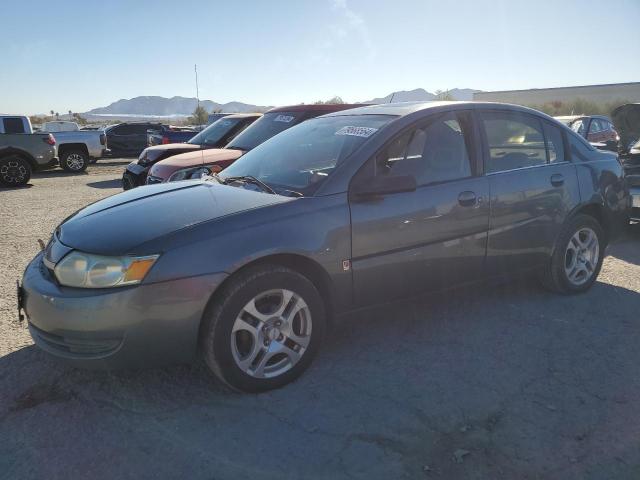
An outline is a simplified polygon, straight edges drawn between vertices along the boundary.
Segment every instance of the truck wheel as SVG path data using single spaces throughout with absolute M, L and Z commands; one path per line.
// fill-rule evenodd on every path
M 604 233 L 601 226 L 597 220 L 590 215 L 580 214 L 568 220 L 562 232 L 559 236 L 553 255 L 541 275 L 541 283 L 549 290 L 563 294 L 573 294 L 587 291 L 595 282 L 600 271 L 605 254 L 606 242 Z
M 21 186 L 27 184 L 31 178 L 32 170 L 28 161 L 21 157 L 13 155 L 0 159 L 0 185 L 11 187 Z
M 60 166 L 66 171 L 75 173 L 85 171 L 89 163 L 89 158 L 87 154 L 81 150 L 69 150 L 64 152 L 61 156 L 60 161 Z
M 207 366 L 220 381 L 234 390 L 248 392 L 259 392 L 281 387 L 297 378 L 310 364 L 318 349 L 325 331 L 325 309 L 321 296 L 312 282 L 304 276 L 290 269 L 274 265 L 268 265 L 251 268 L 238 274 L 219 292 L 215 293 L 214 299 L 206 309 L 200 334 L 201 349 Z

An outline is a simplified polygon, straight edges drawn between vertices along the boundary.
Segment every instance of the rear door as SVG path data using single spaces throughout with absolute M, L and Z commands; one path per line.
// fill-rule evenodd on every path
M 131 153 L 130 145 L 134 137 L 133 125 L 129 124 L 121 124 L 123 125 L 118 125 L 110 129 L 107 134 L 107 143 L 110 150 L 116 155 L 127 155 Z
M 391 141 L 360 170 L 352 183 L 366 182 L 377 176 L 413 175 L 418 185 L 416 191 L 391 194 L 363 200 L 350 198 L 352 225 L 352 263 L 355 303 L 364 305 L 477 279 L 482 275 L 488 225 L 488 178 L 479 175 L 475 129 L 469 112 L 445 114 L 429 118 L 404 131 Z
M 148 130 L 155 130 L 159 129 L 159 125 L 155 124 L 133 124 L 133 134 L 129 146 L 129 150 L 131 154 L 135 155 L 139 155 L 147 146 L 148 137 L 147 139 Z
M 568 161 L 563 132 L 555 125 L 539 117 L 525 113 L 495 110 L 478 112 L 478 116 L 484 139 L 485 172 L 489 180 L 490 198 L 490 222 L 487 252 L 487 274 L 492 275 L 501 275 L 514 270 L 529 268 L 541 265 L 548 260 L 554 242 L 570 210 L 579 203 L 579 191 L 575 166 Z

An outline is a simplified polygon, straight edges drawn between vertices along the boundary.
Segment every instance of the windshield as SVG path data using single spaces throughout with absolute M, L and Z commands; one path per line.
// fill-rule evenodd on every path
M 190 139 L 187 143 L 201 145 L 215 145 L 232 129 L 243 119 L 239 118 L 227 118 L 225 117 L 215 122 Z
M 239 176 L 252 176 L 265 183 L 280 193 L 287 190 L 308 195 L 313 194 L 335 167 L 382 127 L 396 117 L 386 115 L 347 115 L 343 116 L 322 117 L 306 121 L 264 143 L 242 157 L 219 175 L 224 179 Z
M 234 139 L 227 147 L 247 151 L 251 150 L 273 136 L 301 122 L 304 118 L 305 112 L 272 112 L 267 113 Z

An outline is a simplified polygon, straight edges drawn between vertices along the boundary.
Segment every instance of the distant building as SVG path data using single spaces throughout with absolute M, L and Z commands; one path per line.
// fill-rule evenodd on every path
M 604 103 L 620 101 L 626 101 L 632 103 L 640 102 L 640 82 L 580 86 L 536 89 L 486 92 L 475 92 L 472 97 L 477 101 L 491 101 L 524 105 L 541 105 L 552 102 L 570 102 L 579 98 L 598 103 Z

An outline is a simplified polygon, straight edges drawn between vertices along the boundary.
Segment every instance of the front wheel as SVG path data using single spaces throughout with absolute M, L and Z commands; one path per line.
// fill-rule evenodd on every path
M 598 221 L 589 215 L 579 214 L 568 221 L 559 237 L 557 245 L 548 265 L 542 273 L 542 282 L 544 286 L 553 291 L 565 294 L 581 293 L 589 289 L 596 280 L 602 266 L 606 246 L 605 235 Z
M 217 296 L 205 313 L 200 339 L 202 352 L 207 365 L 217 378 L 232 389 L 247 392 L 260 392 L 280 387 L 294 380 L 306 370 L 317 351 L 325 332 L 325 311 L 323 302 L 316 288 L 311 281 L 299 273 L 280 266 L 260 266 L 238 274 Z
M 89 162 L 89 157 L 86 153 L 81 150 L 72 150 L 64 152 L 61 156 L 60 161 L 60 166 L 66 171 L 75 173 L 85 171 L 88 166 Z
M 22 186 L 28 183 L 31 177 L 32 170 L 28 161 L 21 157 L 13 155 L 0 159 L 0 185 L 10 187 L 15 187 Z

